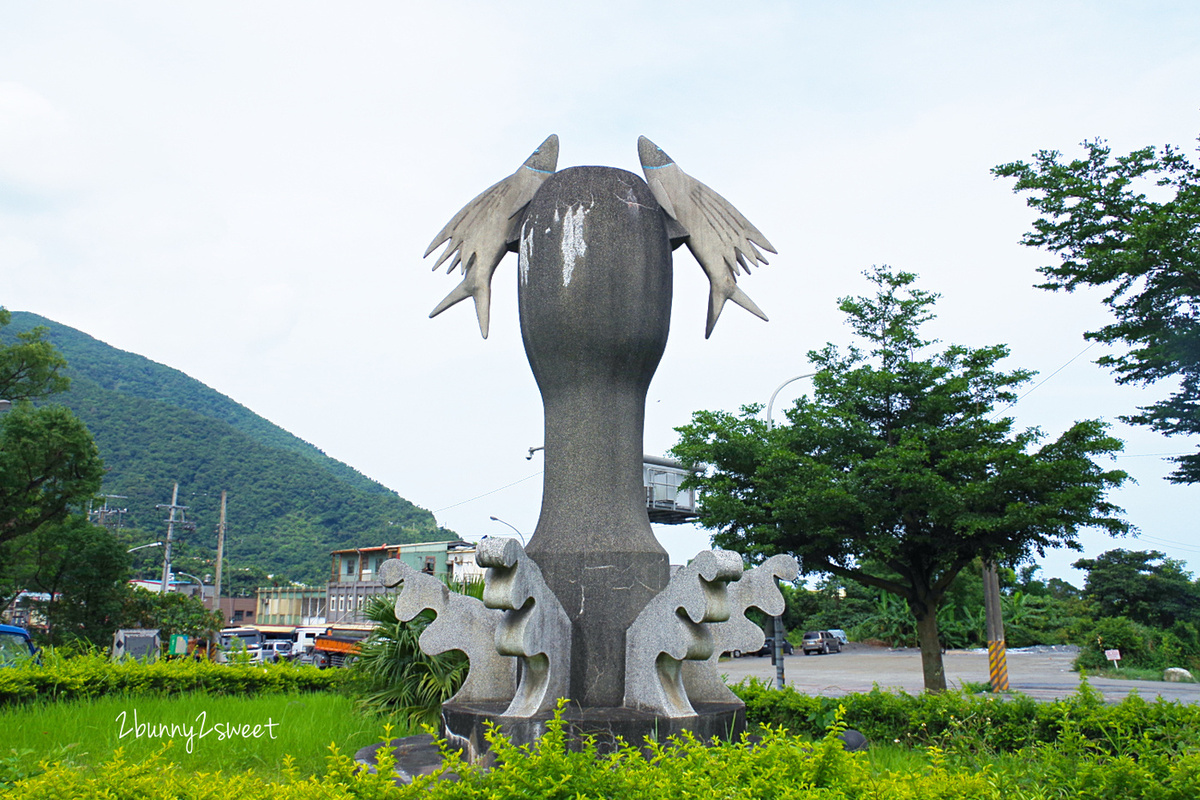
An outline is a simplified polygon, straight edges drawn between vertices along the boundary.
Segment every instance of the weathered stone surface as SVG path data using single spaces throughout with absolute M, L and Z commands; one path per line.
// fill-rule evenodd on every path
M 714 652 L 711 628 L 703 623 L 726 621 L 730 618 L 730 605 L 725 583 L 738 580 L 743 574 L 742 557 L 732 551 L 713 550 L 702 552 L 688 565 L 677 571 L 666 588 L 650 601 L 628 630 L 626 641 L 626 668 L 624 706 L 642 709 L 667 717 L 676 718 L 691 716 L 695 713 L 683 683 L 681 665 L 684 660 L 708 659 Z
M 849 752 L 858 752 L 867 750 L 869 747 L 869 742 L 865 736 L 859 731 L 852 729 L 847 729 L 838 737 L 842 740 L 844 749 Z
M 495 270 L 507 251 L 507 242 L 517 214 L 532 198 L 542 184 L 556 169 L 559 145 L 557 135 L 550 135 L 515 173 L 490 187 L 461 209 L 434 238 L 425 253 L 426 257 L 444 242 L 448 245 L 435 263 L 434 270 L 450 259 L 449 271 L 460 265 L 464 274 L 462 282 L 443 299 L 431 313 L 430 318 L 468 297 L 473 297 L 482 337 L 488 337 L 490 314 L 490 283 Z
M 510 701 L 514 696 L 516 684 L 516 659 L 499 653 L 496 649 L 496 635 L 504 612 L 488 608 L 478 599 L 451 591 L 441 580 L 417 571 L 398 559 L 388 559 L 380 567 L 380 582 L 387 587 L 402 586 L 395 605 L 396 617 L 403 622 L 409 621 L 425 610 L 431 610 L 438 616 L 423 631 L 418 643 L 424 653 L 431 656 L 452 650 L 464 651 L 470 663 L 468 677 L 452 699 L 459 701 Z
M 505 611 L 495 633 L 495 648 L 500 654 L 518 657 L 520 661 L 516 691 L 504 715 L 512 717 L 528 717 L 553 708 L 557 699 L 568 696 L 571 655 L 571 623 L 555 596 L 546 584 L 540 569 L 515 539 L 487 538 L 480 543 L 476 558 L 478 564 L 487 568 L 483 600 L 486 607 Z
M 671 258 L 664 214 L 641 177 L 604 166 L 565 169 L 548 179 L 528 206 L 520 230 L 518 287 L 522 334 L 528 359 L 542 395 L 545 417 L 545 474 L 541 515 L 528 548 L 572 622 L 572 672 L 568 696 L 586 706 L 620 706 L 624 696 L 625 631 L 648 601 L 667 584 L 667 555 L 654 537 L 647 518 L 641 474 L 645 396 L 667 340 L 671 303 Z
M 410 784 L 415 777 L 432 775 L 442 767 L 443 761 L 440 749 L 432 735 L 423 734 L 376 743 L 359 749 L 355 754 L 355 762 L 372 774 L 377 773 L 377 752 L 386 745 L 394 748 L 393 757 L 395 761 L 394 772 L 396 785 Z M 444 772 L 440 776 L 441 780 L 458 781 L 460 776 L 452 772 Z
M 1170 682 L 1193 682 L 1194 680 L 1192 673 L 1186 669 L 1182 668 L 1169 668 L 1165 670 L 1163 680 Z
M 745 729 L 745 713 L 743 704 L 697 704 L 694 714 L 684 717 L 669 717 L 635 709 L 604 707 L 581 708 L 572 702 L 562 712 L 570 748 L 581 749 L 586 736 L 593 736 L 599 753 L 613 752 L 621 741 L 632 744 L 642 744 L 646 738 L 661 742 L 686 730 L 702 741 L 737 739 Z M 461 749 L 471 761 L 487 765 L 491 761 L 484 735 L 487 722 L 495 722 L 509 739 L 519 745 L 532 743 L 545 733 L 547 724 L 554 716 L 549 712 L 523 718 L 505 717 L 500 704 L 460 703 L 445 703 L 442 710 L 442 731 L 451 747 Z
M 785 608 L 785 601 L 777 586 L 776 578 L 791 581 L 798 576 L 798 564 L 792 556 L 780 554 L 772 557 L 753 569 L 745 571 L 739 580 L 727 585 L 731 615 L 727 621 L 710 623 L 709 628 L 713 643 L 713 653 L 705 660 L 687 660 L 682 665 L 683 682 L 689 699 L 693 702 L 740 702 L 720 677 L 718 662 L 722 652 L 738 650 L 744 653 L 757 652 L 765 642 L 765 635 L 757 624 L 746 618 L 745 613 L 749 608 L 758 608 L 770 617 L 782 614 Z
M 773 253 L 777 252 L 764 235 L 724 198 L 706 185 L 680 170 L 670 157 L 643 135 L 638 142 L 639 157 L 651 191 L 665 212 L 687 231 L 686 245 L 710 279 L 709 308 L 705 336 L 710 336 L 726 300 L 732 300 L 765 321 L 767 317 L 736 284 L 740 264 L 749 273 L 750 267 L 768 264 L 755 245 Z

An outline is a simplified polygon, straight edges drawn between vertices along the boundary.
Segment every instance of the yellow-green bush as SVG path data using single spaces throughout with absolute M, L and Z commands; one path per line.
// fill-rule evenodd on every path
M 215 694 L 255 694 L 334 690 L 347 680 L 342 670 L 321 670 L 311 666 L 280 663 L 261 665 L 216 664 L 208 661 L 166 660 L 148 663 L 131 660 L 113 663 L 97 653 L 65 658 L 48 654 L 41 665 L 32 663 L 20 667 L 0 669 L 0 705 L 44 699 L 63 700 L 103 696 L 109 694 L 176 694 L 199 691 Z
M 1086 747 L 1039 745 L 1012 757 L 1000 768 L 961 761 L 934 747 L 926 748 L 922 766 L 908 772 L 874 771 L 866 753 L 846 753 L 837 737 L 843 726 L 838 720 L 818 742 L 801 741 L 778 728 L 762 727 L 738 743 L 707 746 L 688 737 L 642 750 L 631 746 L 603 756 L 589 747 L 575 752 L 567 748 L 561 720 L 556 720 L 536 745 L 516 747 L 495 733 L 489 738 L 498 763 L 489 772 L 464 764 L 448 753 L 443 768 L 457 773 L 459 781 L 420 777 L 412 786 L 395 786 L 391 779 L 391 752 L 381 749 L 378 775 L 361 771 L 349 757 L 332 748 L 322 775 L 303 779 L 294 768 L 285 769 L 283 780 L 264 779 L 248 773 L 230 775 L 188 773 L 173 767 L 162 753 L 136 765 L 119 756 L 91 771 L 56 763 L 1 788 L 14 800 L 57 798 L 166 797 L 201 800 L 240 800 L 247 797 L 302 798 L 424 798 L 450 800 L 515 798 L 669 800 L 692 798 L 743 800 L 802 797 L 826 800 L 1017 800 L 1058 797 L 1191 800 L 1200 795 L 1200 754 L 1109 756 Z
M 959 692 L 914 695 L 881 691 L 830 698 L 803 695 L 790 688 L 779 691 L 758 680 L 732 687 L 745 702 L 748 722 L 782 726 L 797 734 L 820 737 L 839 707 L 844 709 L 846 724 L 873 741 L 893 742 L 909 746 L 937 746 L 983 752 L 1011 752 L 1045 742 L 1056 742 L 1068 729 L 1111 754 L 1120 754 L 1126 742 L 1135 742 L 1142 751 L 1179 752 L 1200 747 L 1200 706 L 1158 699 L 1150 703 L 1135 695 L 1110 706 L 1084 681 L 1078 691 L 1068 698 L 1042 703 L 1021 695 L 975 695 Z

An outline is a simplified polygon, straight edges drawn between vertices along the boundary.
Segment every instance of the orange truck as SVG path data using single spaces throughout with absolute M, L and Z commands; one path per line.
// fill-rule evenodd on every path
M 312 663 L 320 668 L 331 667 L 342 667 L 359 654 L 360 639 L 329 634 L 322 634 L 315 637 L 313 648 L 311 653 Z

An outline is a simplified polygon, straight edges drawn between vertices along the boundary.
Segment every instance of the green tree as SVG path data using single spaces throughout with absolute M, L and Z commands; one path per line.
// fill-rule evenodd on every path
M 92 437 L 81 421 L 65 408 L 53 405 L 35 408 L 31 401 L 45 399 L 68 388 L 70 382 L 62 373 L 66 362 L 44 337 L 46 329 L 39 328 L 17 335 L 12 342 L 0 337 L 0 397 L 16 404 L 10 411 L 0 414 L 0 545 L 33 532 L 43 524 L 64 519 L 70 507 L 84 503 L 99 491 L 103 474 L 103 465 Z M 0 307 L 0 335 L 11 320 L 9 312 Z
M 0 397 L 15 403 L 26 400 L 38 400 L 66 391 L 69 387 L 69 380 L 63 373 L 67 362 L 46 338 L 47 331 L 46 327 L 38 327 L 26 332 L 18 333 L 11 343 L 0 342 Z M 0 307 L 0 331 L 11 323 L 11 313 Z
M 1130 346 L 1124 354 L 1100 358 L 1098 363 L 1114 368 L 1118 383 L 1149 383 L 1178 377 L 1180 387 L 1167 399 L 1138 409 L 1139 413 L 1123 419 L 1171 435 L 1200 434 L 1200 172 L 1178 149 L 1148 147 L 1114 159 L 1105 141 L 1084 142 L 1085 156 L 1067 163 L 1058 151 L 1039 151 L 1030 163 L 1019 161 L 995 167 L 995 176 L 1016 178 L 1014 192 L 1028 192 L 1027 204 L 1042 215 L 1021 241 L 1027 246 L 1043 248 L 1061 257 L 1061 264 L 1040 268 L 1047 281 L 1040 288 L 1071 291 L 1080 286 L 1103 287 L 1109 292 L 1103 302 L 1114 314 L 1117 321 L 1084 335 L 1090 340 Z M 1178 466 L 1168 479 L 1178 483 L 1200 483 L 1200 452 L 1173 458 Z
M 1042 436 L 1036 429 L 1014 432 L 1011 418 L 994 416 L 993 407 L 1014 400 L 1013 389 L 1029 379 L 1029 371 L 1001 372 L 995 364 L 1008 354 L 1004 345 L 974 349 L 956 345 L 920 358 L 935 343 L 921 338 L 919 328 L 930 319 L 937 296 L 912 287 L 915 275 L 880 268 L 866 274 L 876 288 L 875 297 L 844 298 L 839 305 L 866 351 L 853 344 L 844 354 L 831 344 L 808 355 L 817 368 L 814 399 L 801 398 L 788 413 L 789 424 L 769 429 L 753 405 L 739 413 L 696 411 L 672 453 L 686 463 L 708 464 L 711 468 L 693 481 L 702 492 L 700 523 L 716 531 L 716 543 L 760 559 L 780 552 L 797 555 L 804 573 L 829 573 L 883 590 L 904 600 L 916 624 L 927 690 L 946 688 L 936 613 L 956 575 L 977 557 L 1015 565 L 1052 547 L 1078 547 L 1077 530 L 1096 525 L 1116 535 L 1129 529 L 1105 494 L 1127 478 L 1123 471 L 1102 469 L 1091 458 L 1121 449 L 1099 421 L 1079 421 L 1057 439 L 1037 448 Z M 876 561 L 886 572 L 868 568 Z
M 166 644 L 173 633 L 204 638 L 212 636 L 223 627 L 222 614 L 206 610 L 199 599 L 174 592 L 162 594 L 122 584 L 126 589 L 120 621 L 120 628 L 159 628 L 161 641 Z
M 1178 622 L 1200 623 L 1200 590 L 1179 561 L 1168 559 L 1159 551 L 1131 551 L 1116 548 L 1102 554 L 1095 559 L 1079 559 L 1072 566 L 1088 573 L 1082 596 L 1092 603 L 1096 617 L 1124 617 L 1144 625 L 1166 629 Z
M 106 647 L 119 623 L 126 592 L 130 557 L 113 533 L 102 527 L 90 524 L 83 516 L 72 515 L 62 522 L 46 524 L 24 539 L 23 588 L 48 595 L 51 599 L 44 608 L 48 624 L 47 635 L 50 643 L 55 644 L 81 639 Z

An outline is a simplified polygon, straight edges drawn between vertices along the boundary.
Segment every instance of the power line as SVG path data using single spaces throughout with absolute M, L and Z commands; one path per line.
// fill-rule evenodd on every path
M 1150 457 L 1171 457 L 1189 455 L 1189 452 L 1181 452 L 1177 453 L 1163 453 L 1141 454 L 1116 454 L 1114 458 L 1127 458 Z
M 542 470 L 506 485 L 463 501 L 434 510 L 432 513 L 436 513 L 463 505 L 493 494 L 519 484 L 543 474 L 543 470 Z
M 1143 534 L 1139 534 L 1136 538 L 1146 540 L 1152 543 L 1171 546 L 1174 548 L 1200 553 L 1200 549 L 1190 544 L 1185 544 L 1171 540 Z
M 991 419 L 1013 407 L 1019 402 L 1048 381 L 1080 357 L 1094 346 L 1096 342 L 1092 342 L 1075 356 L 1070 359 L 1049 375 L 1022 394 L 1015 400 L 992 414 Z

